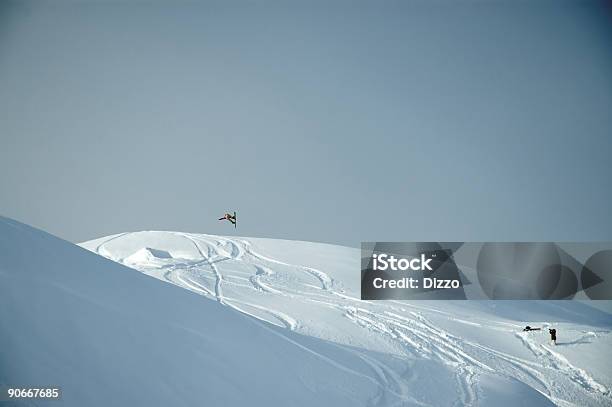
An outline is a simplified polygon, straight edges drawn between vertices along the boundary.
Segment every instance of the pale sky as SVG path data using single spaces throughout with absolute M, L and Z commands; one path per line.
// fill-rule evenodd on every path
M 612 11 L 607 1 L 415 1 L 307 2 L 256 1 L 182 2 L 3 1 L 0 10 L 0 213 L 76 242 L 125 231 L 168 230 L 319 241 L 356 246 L 362 241 L 612 240 Z M 227 210 L 238 210 L 238 229 L 217 220 Z

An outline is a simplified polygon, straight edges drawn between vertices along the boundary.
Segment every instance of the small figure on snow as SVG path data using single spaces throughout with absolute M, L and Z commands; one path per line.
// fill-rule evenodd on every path
M 220 222 L 222 220 L 227 220 L 229 221 L 236 226 L 236 213 L 234 210 L 234 214 L 226 213 L 225 214 L 222 218 L 219 218 Z
M 538 328 L 530 327 L 529 325 L 527 326 L 522 330 L 525 332 L 540 330 L 542 328 Z
M 549 329 L 550 337 L 551 337 L 551 341 L 553 345 L 556 345 L 556 329 Z

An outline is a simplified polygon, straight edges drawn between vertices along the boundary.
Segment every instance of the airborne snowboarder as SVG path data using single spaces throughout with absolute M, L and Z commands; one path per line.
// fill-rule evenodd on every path
M 236 228 L 236 212 L 234 211 L 233 215 L 229 213 L 225 213 L 223 217 L 218 219 L 221 221 L 222 220 L 226 220 L 230 221 Z

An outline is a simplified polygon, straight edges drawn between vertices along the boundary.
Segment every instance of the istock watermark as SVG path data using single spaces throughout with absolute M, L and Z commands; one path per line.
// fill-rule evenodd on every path
M 501 300 L 557 300 L 561 299 L 600 300 L 612 300 L 612 242 L 595 243 L 511 242 L 365 242 L 362 244 L 361 265 L 361 298 L 365 300 Z

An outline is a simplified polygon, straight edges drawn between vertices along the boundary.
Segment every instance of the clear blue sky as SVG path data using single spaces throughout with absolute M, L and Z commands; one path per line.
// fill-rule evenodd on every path
M 320 241 L 356 246 L 364 240 L 612 240 L 612 11 L 608 2 L 584 1 L 406 1 L 326 2 L 145 2 L 1 2 L 0 12 L 0 213 L 76 242 L 123 231 L 161 229 Z M 226 210 L 239 210 L 239 229 L 217 220 Z

